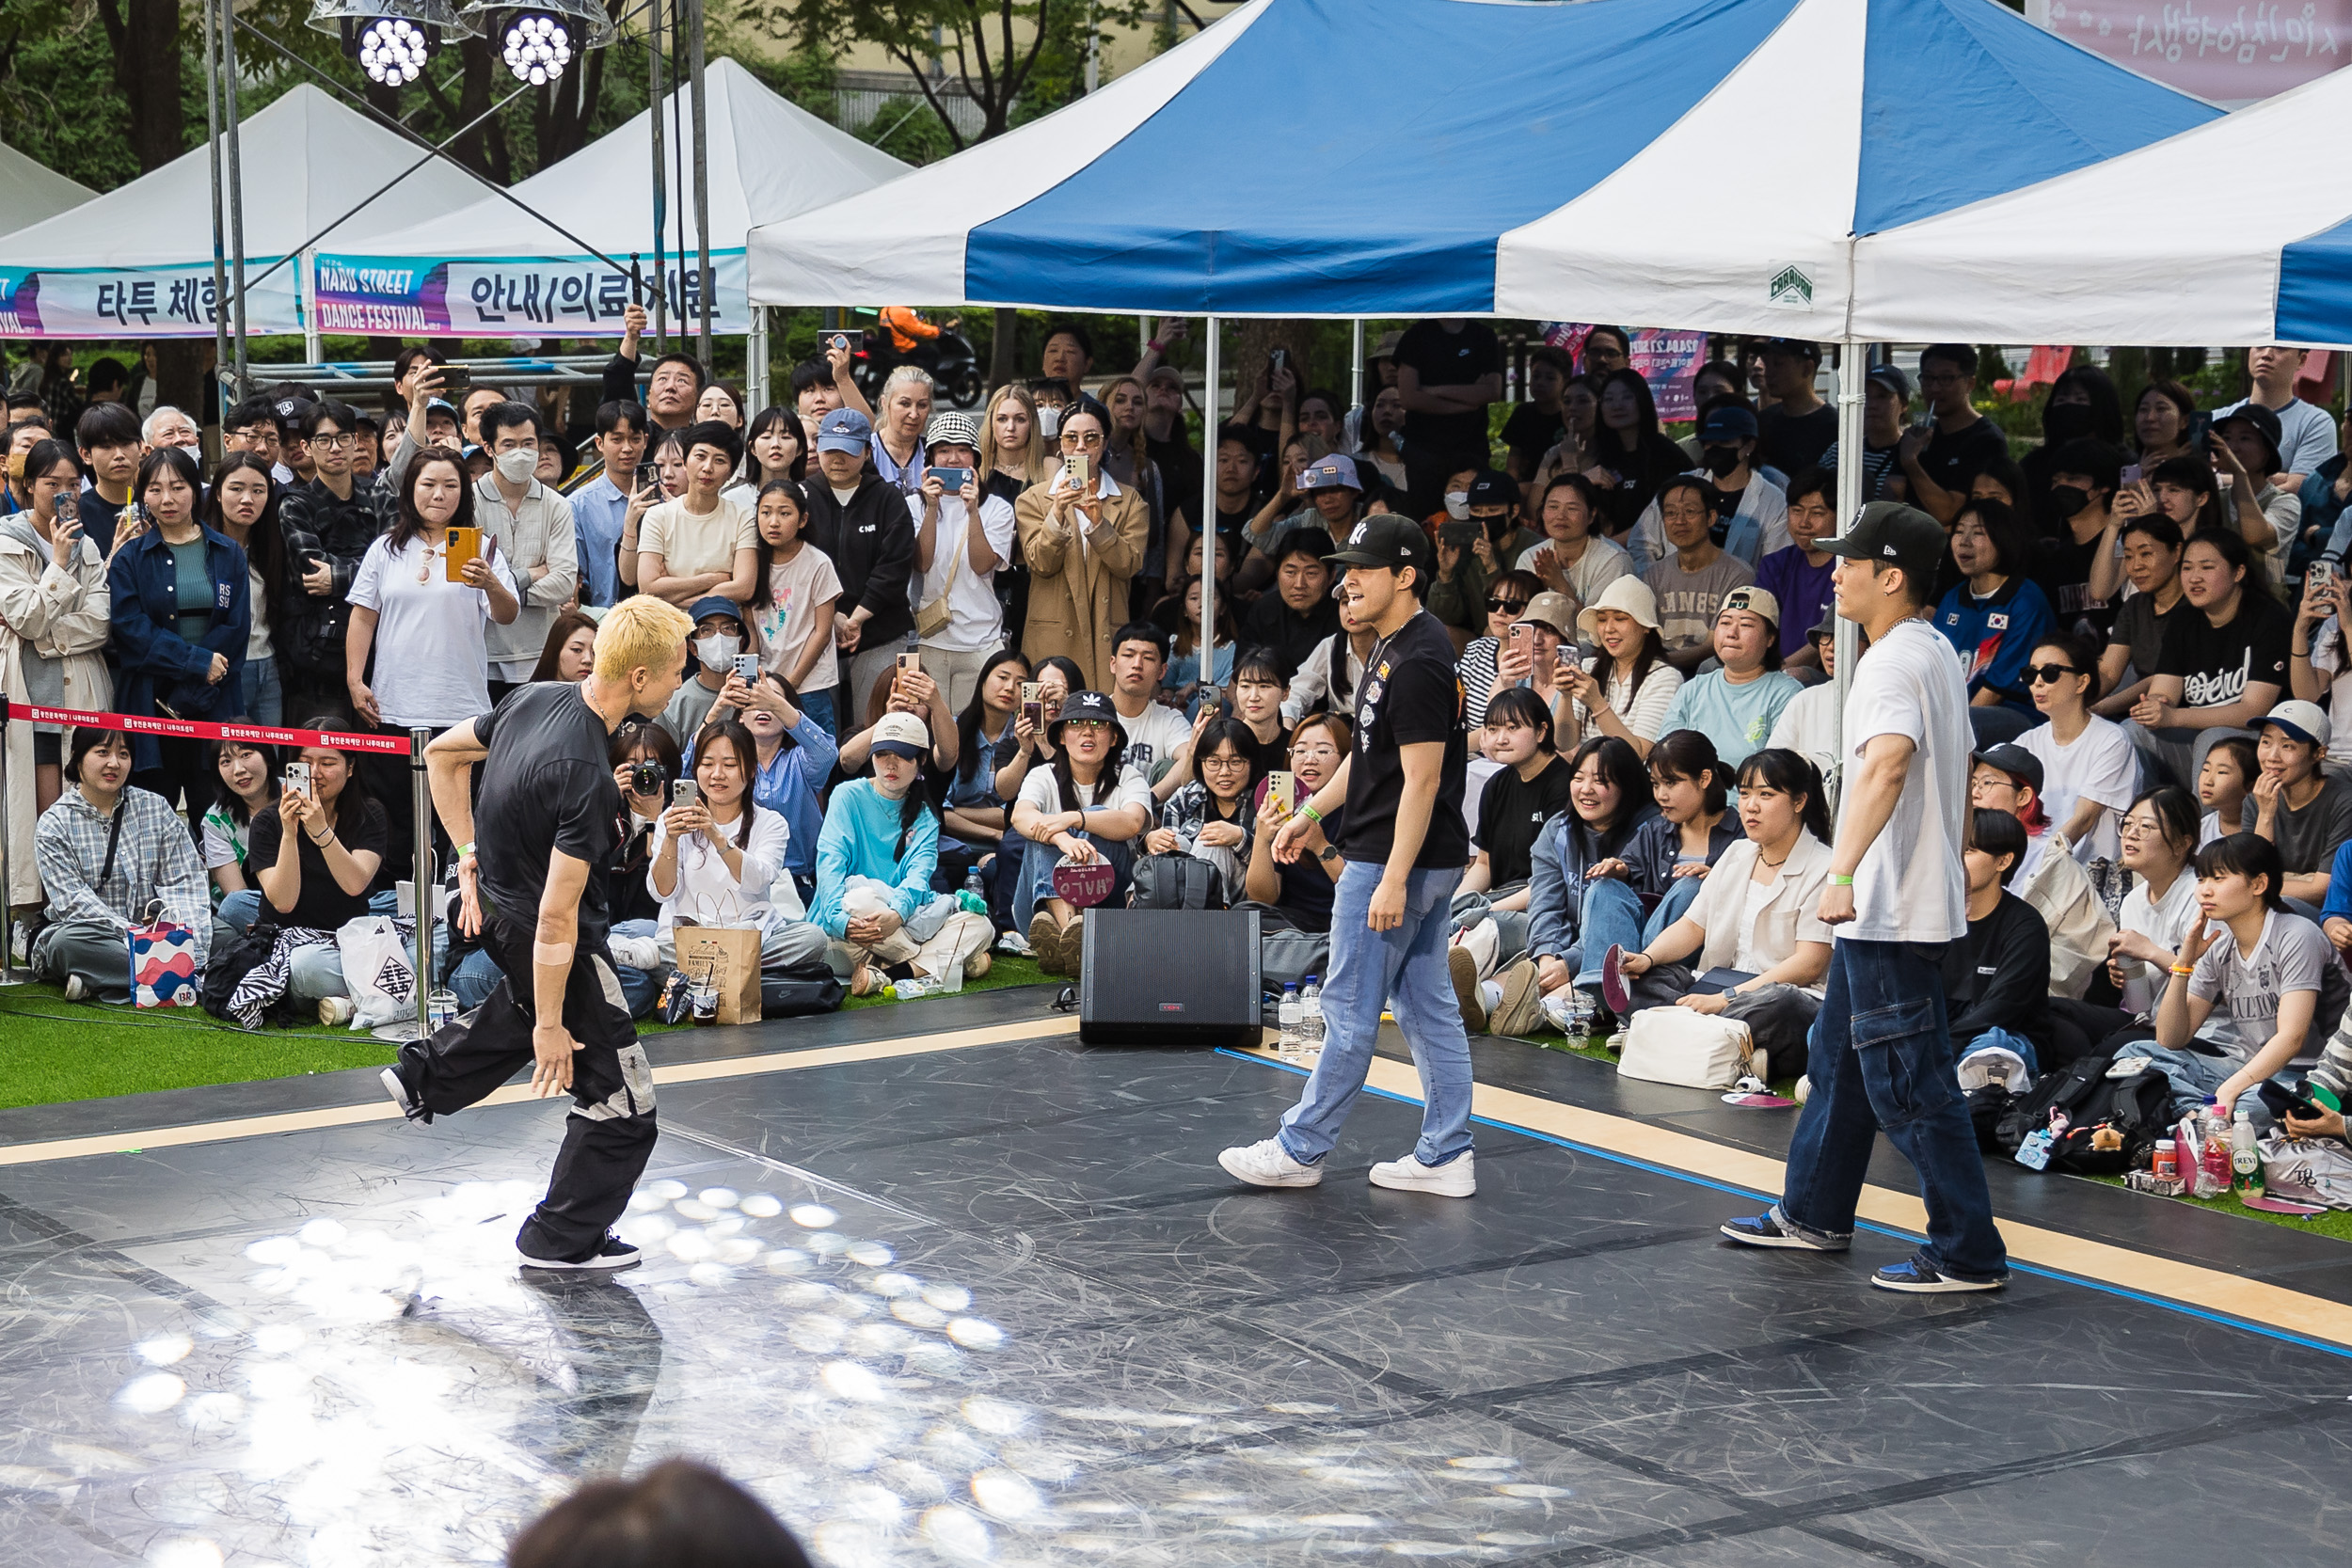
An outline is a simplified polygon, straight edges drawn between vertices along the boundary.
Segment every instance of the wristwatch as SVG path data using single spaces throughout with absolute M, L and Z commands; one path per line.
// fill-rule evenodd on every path
M 1327 863 L 1340 858 L 1340 852 L 1335 846 L 1327 845 L 1318 852 L 1317 857 L 1319 861 Z

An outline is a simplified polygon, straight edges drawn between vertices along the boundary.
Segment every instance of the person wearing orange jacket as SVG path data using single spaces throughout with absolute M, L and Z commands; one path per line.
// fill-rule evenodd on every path
M 880 324 L 889 331 L 892 348 L 899 356 L 930 368 L 936 364 L 936 341 L 944 328 L 925 322 L 914 307 L 884 307 L 880 312 Z M 949 328 L 957 325 L 961 318 L 951 318 L 944 325 Z

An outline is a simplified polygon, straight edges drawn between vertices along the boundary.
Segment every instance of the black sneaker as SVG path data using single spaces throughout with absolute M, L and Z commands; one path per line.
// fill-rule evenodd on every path
M 621 1241 L 615 1234 L 608 1231 L 597 1249 L 582 1259 L 554 1259 L 538 1258 L 517 1249 L 521 1265 L 529 1269 L 560 1272 L 612 1272 L 634 1267 L 642 1261 L 642 1253 L 638 1247 Z
M 1884 1290 L 1907 1293 L 1944 1293 L 1982 1292 L 2002 1290 L 2008 1282 L 2007 1274 L 1981 1279 L 1968 1279 L 1941 1273 L 1928 1264 L 1922 1255 L 1915 1254 L 1908 1260 L 1875 1271 L 1870 1281 L 1872 1285 Z
M 422 1124 L 429 1124 L 434 1117 L 410 1088 L 401 1066 L 384 1068 L 378 1078 L 389 1097 L 407 1119 Z
M 1781 1226 L 1772 1211 L 1758 1215 L 1727 1221 L 1719 1227 L 1722 1235 L 1734 1242 L 1753 1247 L 1804 1250 L 1826 1253 L 1845 1251 L 1846 1246 L 1817 1242 Z

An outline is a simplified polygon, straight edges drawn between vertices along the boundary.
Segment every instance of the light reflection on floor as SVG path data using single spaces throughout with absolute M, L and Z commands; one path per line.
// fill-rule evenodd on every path
M 200 1287 L 222 1307 L 135 1341 L 115 1395 L 112 1443 L 51 1443 L 53 1465 L 0 1466 L 0 1485 L 57 1497 L 158 1568 L 384 1568 L 500 1561 L 512 1529 L 578 1480 L 680 1451 L 708 1457 L 762 1492 L 828 1564 L 1288 1561 L 1368 1554 L 1500 1560 L 1576 1538 L 1545 1528 L 1577 1489 L 1532 1475 L 1518 1454 L 1460 1451 L 1438 1422 L 1353 1432 L 1300 1431 L 1349 1406 L 1326 1399 L 1239 1400 L 1152 1369 L 1153 1346 L 1116 1333 L 1023 1337 L 993 1321 L 983 1291 L 902 1264 L 888 1209 L 845 1219 L 846 1198 L 746 1161 L 739 1188 L 654 1180 L 637 1192 L 620 1231 L 647 1251 L 647 1266 L 612 1280 L 527 1275 L 516 1269 L 511 1236 L 540 1190 L 532 1180 L 468 1181 L 430 1196 L 253 1240 Z M 1327 1364 L 1307 1370 L 1358 1409 L 1378 1412 L 1378 1394 Z

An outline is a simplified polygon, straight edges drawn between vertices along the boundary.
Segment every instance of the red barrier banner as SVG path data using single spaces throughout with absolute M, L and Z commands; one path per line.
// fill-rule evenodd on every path
M 409 738 L 399 732 L 368 733 L 324 732 L 265 725 L 246 721 L 215 722 L 42 707 L 9 701 L 6 707 L 9 719 L 37 722 L 95 727 L 163 737 L 237 740 L 258 745 L 309 746 L 388 755 L 408 755 L 412 750 Z

